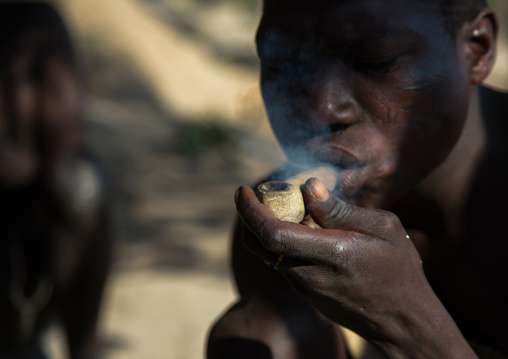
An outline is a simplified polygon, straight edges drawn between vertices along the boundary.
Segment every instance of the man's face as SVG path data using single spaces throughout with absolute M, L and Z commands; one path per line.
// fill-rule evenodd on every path
M 460 134 L 466 116 L 471 86 L 467 74 L 467 64 L 459 46 L 446 31 L 436 10 L 420 5 L 418 1 L 396 0 L 265 0 L 265 10 L 258 29 L 257 45 L 262 67 L 261 82 L 264 100 L 275 135 L 291 161 L 297 162 L 302 159 L 332 164 L 340 169 L 340 194 L 353 203 L 364 206 L 382 207 L 392 202 L 417 184 L 449 154 Z

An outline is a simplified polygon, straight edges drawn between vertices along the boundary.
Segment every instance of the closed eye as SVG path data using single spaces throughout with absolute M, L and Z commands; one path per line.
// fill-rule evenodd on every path
M 397 62 L 399 56 L 393 56 L 386 58 L 375 58 L 371 59 L 363 58 L 358 58 L 354 59 L 353 64 L 354 68 L 358 71 L 371 73 L 378 74 L 387 74 L 393 69 Z

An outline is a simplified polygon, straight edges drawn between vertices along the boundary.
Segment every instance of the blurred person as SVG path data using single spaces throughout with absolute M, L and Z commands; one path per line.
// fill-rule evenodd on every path
M 310 178 L 302 188 L 308 216 L 301 224 L 279 221 L 258 199 L 249 187 L 238 188 L 235 199 L 240 219 L 235 231 L 233 246 L 233 267 L 240 300 L 213 325 L 208 344 L 208 358 L 264 358 L 283 359 L 351 358 L 340 325 L 354 331 L 388 358 L 508 358 L 508 271 L 505 266 L 508 242 L 503 223 L 508 216 L 505 204 L 508 199 L 508 94 L 481 85 L 495 62 L 498 20 L 484 0 L 265 0 L 256 40 L 261 64 L 261 83 L 264 101 L 274 133 L 291 162 L 298 163 L 302 158 L 335 167 L 339 185 L 330 192 L 317 178 Z M 280 179 L 282 170 L 272 176 Z
M 93 358 L 96 354 L 96 330 L 100 306 L 111 255 L 111 242 L 107 209 L 107 176 L 101 161 L 86 148 L 84 140 L 84 127 L 82 109 L 82 97 L 75 56 L 69 35 L 58 13 L 51 5 L 40 2 L 2 2 L 0 8 L 0 247 L 0 358 L 45 358 L 40 341 L 42 333 L 55 321 L 61 324 L 66 335 L 69 358 Z

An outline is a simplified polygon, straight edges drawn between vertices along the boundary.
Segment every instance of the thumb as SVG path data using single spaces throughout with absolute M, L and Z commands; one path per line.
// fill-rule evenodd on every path
M 347 203 L 333 195 L 329 192 L 322 182 L 315 178 L 310 178 L 305 184 L 303 192 L 307 211 L 317 224 L 324 229 L 338 229 L 347 231 L 351 231 L 388 240 L 394 237 L 395 233 L 406 233 L 405 232 L 397 216 L 390 212 L 382 210 L 358 207 Z

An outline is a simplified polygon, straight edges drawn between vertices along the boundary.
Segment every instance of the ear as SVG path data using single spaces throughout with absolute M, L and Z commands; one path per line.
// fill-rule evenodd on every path
M 462 42 L 465 46 L 470 72 L 471 84 L 476 85 L 482 83 L 485 78 L 489 75 L 494 65 L 496 57 L 497 47 L 496 43 L 499 25 L 497 17 L 493 10 L 489 8 L 485 8 L 473 19 L 465 23 L 459 32 Z

